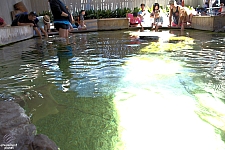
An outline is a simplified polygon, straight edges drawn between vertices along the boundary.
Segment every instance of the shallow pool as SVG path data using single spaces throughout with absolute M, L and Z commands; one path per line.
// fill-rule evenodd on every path
M 193 30 L 187 30 L 183 32 L 179 30 L 161 31 L 159 39 L 151 38 L 138 39 L 130 36 L 131 31 L 118 30 L 120 31 L 109 31 L 71 34 L 69 39 L 77 44 L 66 46 L 61 43 L 57 36 L 52 36 L 47 40 L 31 39 L 0 48 L 0 96 L 5 99 L 19 103 L 26 111 L 37 128 L 39 133 L 46 134 L 63 150 L 204 150 L 225 150 L 225 106 L 224 102 L 225 78 L 225 35 L 216 33 Z

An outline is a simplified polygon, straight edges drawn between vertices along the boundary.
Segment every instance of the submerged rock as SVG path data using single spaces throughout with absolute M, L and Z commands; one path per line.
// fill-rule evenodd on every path
M 34 139 L 33 146 L 34 149 L 37 150 L 46 150 L 44 149 L 49 150 L 57 150 L 58 148 L 55 143 L 51 140 L 45 135 L 41 134 L 37 135 L 36 135 Z
M 6 149 L 25 150 L 33 149 L 34 150 L 40 150 L 44 149 L 53 150 L 57 150 L 58 148 L 54 142 L 50 140 L 47 136 L 43 135 L 36 135 L 36 129 L 35 125 L 31 124 L 29 118 L 25 113 L 24 109 L 14 102 L 4 101 L 0 101 L 0 150 Z

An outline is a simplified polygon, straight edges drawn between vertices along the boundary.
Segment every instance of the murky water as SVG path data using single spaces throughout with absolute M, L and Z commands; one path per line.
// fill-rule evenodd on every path
M 225 139 L 225 107 L 224 103 L 225 57 L 225 35 L 208 32 L 187 30 L 182 33 L 178 30 L 163 31 L 163 35 L 158 40 L 148 38 L 141 40 L 130 37 L 129 31 L 116 31 L 94 32 L 79 34 L 72 34 L 70 40 L 75 41 L 76 45 L 64 46 L 53 36 L 44 42 L 37 39 L 32 39 L 0 48 L 0 92 L 3 99 L 15 101 L 25 108 L 33 123 L 37 126 L 38 132 L 49 136 L 63 150 L 166 150 L 225 150 Z

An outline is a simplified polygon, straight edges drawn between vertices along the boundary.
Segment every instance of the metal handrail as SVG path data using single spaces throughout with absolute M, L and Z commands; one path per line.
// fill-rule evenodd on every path
M 211 15 L 209 16 L 217 15 L 219 13 L 217 12 L 213 12 L 213 9 L 219 9 L 221 7 L 210 7 L 205 9 L 209 10 L 209 12 L 207 14 Z

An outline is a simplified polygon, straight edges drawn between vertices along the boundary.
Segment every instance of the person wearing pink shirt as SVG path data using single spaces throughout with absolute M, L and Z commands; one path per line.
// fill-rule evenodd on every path
M 139 24 L 141 27 L 143 31 L 143 27 L 141 22 L 142 22 L 140 17 L 138 17 L 138 13 L 136 12 L 134 12 L 132 17 L 130 17 L 130 26 L 133 27 L 137 27 Z
M 225 8 L 224 3 L 221 3 L 220 5 L 219 14 L 221 15 L 225 15 Z
M 0 27 L 5 27 L 7 25 L 3 18 L 0 17 Z

